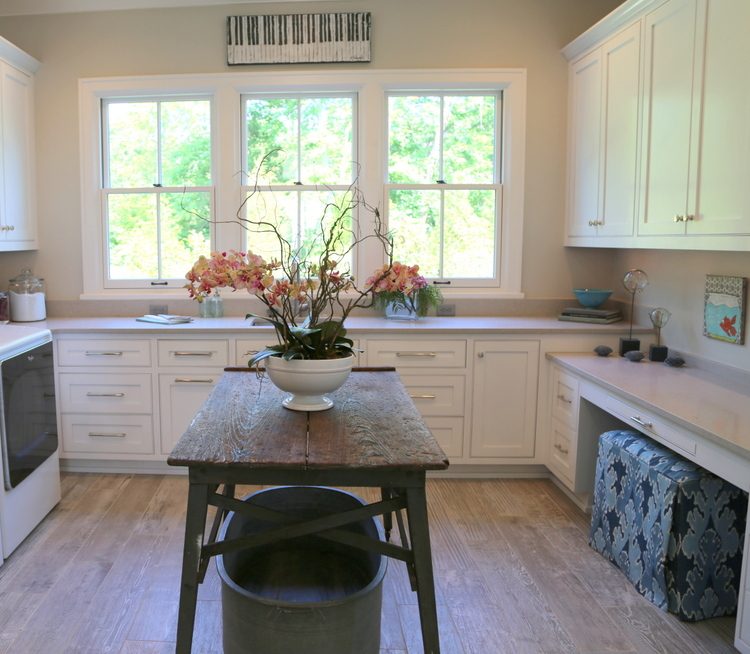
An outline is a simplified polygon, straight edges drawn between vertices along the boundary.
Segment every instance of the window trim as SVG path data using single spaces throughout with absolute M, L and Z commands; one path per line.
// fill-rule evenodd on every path
M 369 203 L 382 209 L 385 205 L 385 192 L 387 116 L 385 94 L 389 91 L 501 91 L 503 98 L 503 114 L 499 160 L 503 175 L 500 233 L 500 286 L 443 289 L 447 298 L 523 298 L 521 287 L 523 233 L 526 109 L 526 69 L 483 69 L 361 70 L 347 69 L 338 71 L 254 72 L 80 79 L 79 84 L 79 127 L 81 170 L 81 190 L 83 299 L 186 299 L 183 289 L 108 289 L 104 287 L 103 226 L 100 202 L 102 185 L 101 174 L 102 140 L 99 111 L 102 99 L 172 95 L 203 95 L 212 97 L 212 174 L 215 215 L 220 224 L 215 225 L 214 246 L 217 250 L 238 249 L 243 241 L 241 229 L 232 220 L 242 199 L 241 160 L 242 94 L 273 93 L 356 93 L 359 113 L 356 146 L 361 170 L 358 185 Z M 357 255 L 355 274 L 362 279 L 382 263 L 377 253 L 365 249 Z

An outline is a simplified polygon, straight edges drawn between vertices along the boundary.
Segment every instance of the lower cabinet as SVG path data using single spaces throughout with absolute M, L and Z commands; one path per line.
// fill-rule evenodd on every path
M 513 458 L 530 458 L 534 456 L 535 446 L 537 391 L 540 346 L 538 341 L 522 340 L 493 340 L 474 342 L 472 416 L 471 427 L 471 457 L 500 459 Z

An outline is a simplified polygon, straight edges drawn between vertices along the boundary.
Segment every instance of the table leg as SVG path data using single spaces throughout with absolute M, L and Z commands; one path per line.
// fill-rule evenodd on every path
M 385 537 L 385 541 L 390 541 L 390 537 L 392 529 L 392 513 L 383 513 L 383 518 Z M 381 488 L 381 499 L 385 501 L 391 498 L 391 490 L 388 488 Z
M 420 617 L 424 650 L 425 654 L 440 654 L 439 638 L 429 531 L 425 491 L 424 487 L 406 488 L 407 502 L 407 515 L 413 555 Z
M 185 533 L 177 632 L 176 645 L 176 654 L 190 654 L 192 647 L 192 641 L 196 607 L 200 558 L 203 541 L 207 513 L 209 486 L 205 484 L 197 484 L 191 483 L 189 489 Z

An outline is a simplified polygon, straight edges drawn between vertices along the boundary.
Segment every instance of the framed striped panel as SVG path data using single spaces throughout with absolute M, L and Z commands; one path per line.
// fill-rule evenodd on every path
M 370 12 L 350 13 L 298 14 L 239 16 L 229 16 L 227 23 L 227 40 L 228 52 L 227 61 L 230 65 L 289 63 L 370 62 L 371 16 Z

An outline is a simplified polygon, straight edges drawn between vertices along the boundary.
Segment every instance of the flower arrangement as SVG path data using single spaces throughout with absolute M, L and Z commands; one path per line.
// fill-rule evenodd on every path
M 376 305 L 382 307 L 390 303 L 400 304 L 411 312 L 419 316 L 425 316 L 429 309 L 438 306 L 442 301 L 442 294 L 439 288 L 430 285 L 423 275 L 419 275 L 419 265 L 408 266 L 397 261 L 390 264 L 386 264 L 367 279 L 366 284 L 372 285 Z

